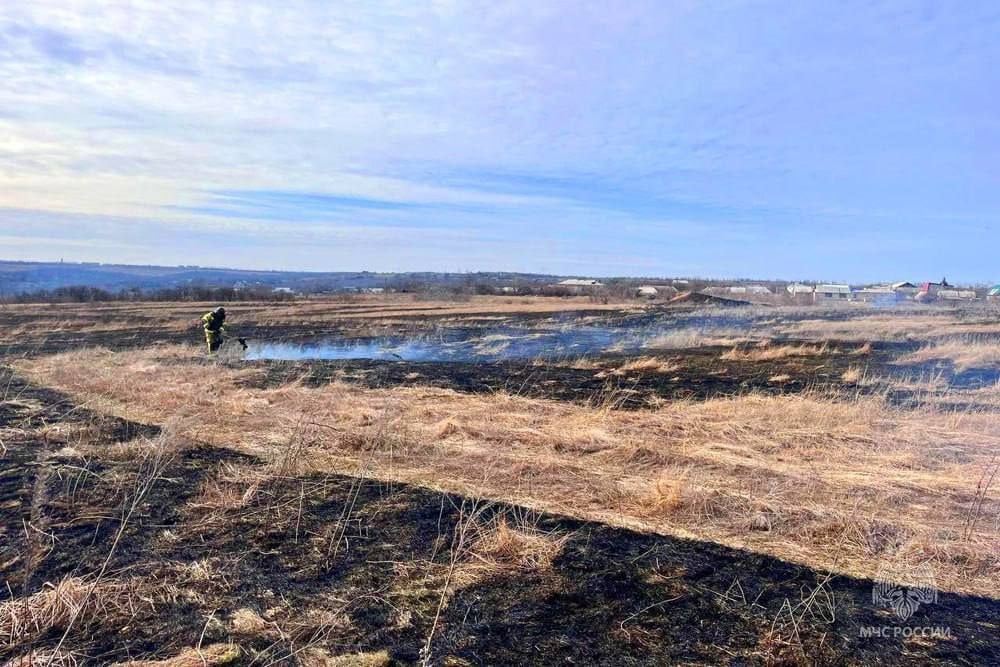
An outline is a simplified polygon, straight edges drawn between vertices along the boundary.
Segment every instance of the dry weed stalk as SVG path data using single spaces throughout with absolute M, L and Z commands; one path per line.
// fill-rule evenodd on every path
M 43 650 L 33 650 L 27 653 L 11 659 L 4 663 L 2 667 L 40 667 L 51 664 L 54 667 L 75 667 L 81 663 L 73 653 L 65 652 L 54 652 L 42 649 Z
M 995 453 L 985 468 L 977 484 L 975 494 L 964 523 L 962 533 L 963 539 L 968 540 L 974 535 L 977 524 L 982 514 L 984 505 L 988 498 L 992 486 L 1000 469 L 1000 464 Z
M 458 509 L 458 519 L 452 534 L 449 552 L 449 561 L 447 570 L 433 620 L 420 653 L 420 661 L 421 667 L 429 667 L 433 666 L 432 653 L 432 644 L 437 631 L 441 616 L 451 593 L 452 582 L 458 566 L 468 550 L 470 538 L 473 533 L 473 527 L 488 508 L 488 504 L 474 498 L 462 498 L 462 503 Z
M 814 587 L 805 586 L 801 593 L 800 600 L 794 604 L 787 597 L 783 602 L 781 607 L 773 619 L 769 630 L 762 640 L 770 661 L 784 662 L 780 653 L 791 649 L 796 657 L 796 662 L 810 663 L 811 659 L 807 651 L 801 635 L 802 628 L 818 625 L 828 625 L 836 622 L 838 604 L 835 592 L 830 584 L 834 575 L 828 574 Z
M 82 602 L 74 608 L 66 623 L 65 628 L 52 654 L 58 654 L 77 621 L 99 588 L 122 537 L 133 516 L 173 458 L 178 447 L 178 441 L 174 436 L 171 428 L 165 427 L 159 436 L 152 441 L 146 455 L 139 463 L 139 471 L 136 476 L 131 494 L 123 504 L 120 524 L 105 559 L 96 575 L 85 591 Z
M 455 587 L 467 585 L 490 575 L 505 572 L 548 569 L 572 535 L 559 531 L 542 531 L 538 526 L 541 517 L 536 513 L 516 508 L 499 509 L 496 504 L 473 498 L 463 498 L 460 506 L 456 508 L 458 515 L 450 541 L 448 565 L 434 618 L 421 652 L 421 666 L 433 665 L 431 648 L 441 616 Z

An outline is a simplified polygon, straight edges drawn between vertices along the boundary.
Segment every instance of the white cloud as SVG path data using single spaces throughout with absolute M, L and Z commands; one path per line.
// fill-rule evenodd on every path
M 430 260 L 445 261 L 440 251 L 406 232 L 418 225 L 438 230 L 466 225 L 469 253 L 477 239 L 500 252 L 522 252 L 495 240 L 513 231 L 540 239 L 564 238 L 565 263 L 585 262 L 604 246 L 665 269 L 692 253 L 707 267 L 713 258 L 695 238 L 708 233 L 735 252 L 757 241 L 765 269 L 776 259 L 762 244 L 833 224 L 879 224 L 898 234 L 915 224 L 925 235 L 942 235 L 940 220 L 996 219 L 1000 200 L 993 178 L 1000 127 L 993 114 L 997 20 L 969 6 L 915 10 L 907 3 L 862 3 L 825 10 L 809 3 L 704 3 L 432 2 L 110 2 L 39 0 L 8 4 L 0 16 L 0 207 L 76 214 L 153 221 L 167 232 L 195 227 L 229 234 L 238 220 L 193 212 L 219 190 L 278 190 L 427 205 L 466 205 L 495 211 L 459 214 L 423 209 L 407 214 L 360 210 L 324 221 L 290 221 L 284 228 L 299 234 L 328 234 L 329 242 L 365 244 L 364 230 L 384 244 L 390 228 Z M 277 221 L 248 215 L 243 232 L 261 240 L 260 260 Z M 521 174 L 523 186 L 478 187 L 476 172 Z M 544 187 L 549 176 L 570 177 L 579 187 Z M 620 241 L 619 228 L 635 230 L 633 246 Z M 839 262 L 816 247 L 812 261 Z M 910 261 L 922 271 L 935 257 Z M 661 235 L 670 250 L 649 244 Z M 440 178 L 465 171 L 469 178 Z

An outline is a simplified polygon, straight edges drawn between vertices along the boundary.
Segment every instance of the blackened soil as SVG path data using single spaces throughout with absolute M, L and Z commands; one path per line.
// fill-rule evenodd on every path
M 139 437 L 155 437 L 160 428 L 98 413 L 75 405 L 60 392 L 28 385 L 8 368 L 0 365 L 0 442 L 3 446 L 0 450 L 0 567 L 7 585 L 16 590 L 31 588 L 39 554 L 49 548 L 51 540 L 44 527 L 54 519 L 51 513 L 41 516 L 36 500 L 47 495 L 49 484 L 79 482 L 88 476 L 97 474 L 101 464 L 96 461 L 74 462 L 71 477 L 52 476 L 53 469 L 48 461 L 58 459 L 56 452 L 72 446 L 82 438 L 111 444 Z
M 109 445 L 127 434 L 152 435 L 147 426 L 123 425 L 94 433 L 98 454 L 74 455 L 43 426 L 60 414 L 68 425 L 82 415 L 56 393 L 30 387 L 13 378 L 21 403 L 5 409 L 0 427 L 22 435 L 7 440 L 1 468 L 4 546 L 0 563 L 0 588 L 17 597 L 69 575 L 93 577 L 108 556 L 116 533 L 122 537 L 109 562 L 107 580 L 142 582 L 145 597 L 126 615 L 92 613 L 71 632 L 65 645 L 86 665 L 133 658 L 163 658 L 203 642 L 232 641 L 244 648 L 243 664 L 296 664 L 295 650 L 310 642 L 335 654 L 386 650 L 394 664 L 415 664 L 430 632 L 448 575 L 453 534 L 479 503 L 413 486 L 327 474 L 264 473 L 262 462 L 225 448 L 190 445 L 168 459 L 122 529 L 138 481 L 150 473 L 149 459 L 100 456 L 100 442 Z M 854 664 L 997 664 L 1000 660 L 999 601 L 942 593 L 935 604 L 921 606 L 906 624 L 871 603 L 872 583 L 816 571 L 762 555 L 701 542 L 635 532 L 497 504 L 484 508 L 481 521 L 501 512 L 515 524 L 527 516 L 536 529 L 567 537 L 551 567 L 500 570 L 472 579 L 452 578 L 446 605 L 432 637 L 430 657 L 435 664 Z M 861 630 L 868 627 L 949 627 L 952 639 L 860 638 Z M 55 645 L 62 627 L 47 634 L 0 645 L 0 660 Z M 232 620 L 239 609 L 250 609 L 266 620 L 259 628 L 241 628 Z
M 310 386 L 320 386 L 337 379 L 358 383 L 371 388 L 407 385 L 423 385 L 476 393 L 508 392 L 519 395 L 591 403 L 609 403 L 622 408 L 640 408 L 658 400 L 697 399 L 742 394 L 752 391 L 767 394 L 797 393 L 807 388 L 858 391 L 855 387 L 841 378 L 847 369 L 884 367 L 899 352 L 897 344 L 874 344 L 870 351 L 859 353 L 860 346 L 855 343 L 833 343 L 822 355 L 789 357 L 766 361 L 724 360 L 722 354 L 732 348 L 716 346 L 678 350 L 667 353 L 637 355 L 644 358 L 655 357 L 674 368 L 666 372 L 640 369 L 621 372 L 617 370 L 637 356 L 605 355 L 587 360 L 593 367 L 573 368 L 571 362 L 543 362 L 449 363 L 361 360 L 333 361 L 258 361 L 241 363 L 242 367 L 250 366 L 260 369 L 260 375 L 248 381 L 249 385 L 260 388 L 277 386 L 292 380 L 299 380 Z M 802 341 L 788 341 L 794 346 Z

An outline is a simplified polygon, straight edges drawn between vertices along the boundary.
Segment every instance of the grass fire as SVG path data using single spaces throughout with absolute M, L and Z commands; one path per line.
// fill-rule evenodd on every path
M 0 416 L 0 571 L 8 598 L 0 604 L 1 658 L 12 664 L 498 664 L 564 655 L 589 664 L 623 660 L 662 662 L 727 662 L 737 655 L 760 663 L 892 662 L 905 653 L 919 662 L 977 661 L 995 655 L 1000 539 L 1000 369 L 994 349 L 1000 330 L 990 309 L 769 307 L 491 298 L 454 302 L 375 297 L 229 305 L 227 342 L 208 353 L 196 322 L 209 303 L 8 306 L 0 312 L 5 337 Z M 890 570 L 903 591 L 907 572 L 932 572 L 936 603 L 919 605 L 914 618 L 948 628 L 956 640 L 862 640 L 861 629 L 885 625 L 893 609 L 872 604 L 872 588 Z M 26 345 L 20 331 L 50 331 Z

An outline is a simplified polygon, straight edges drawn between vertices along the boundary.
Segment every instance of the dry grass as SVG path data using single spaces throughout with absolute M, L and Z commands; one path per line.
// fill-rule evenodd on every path
M 605 368 L 606 362 L 599 359 L 580 357 L 564 364 L 566 367 L 578 370 L 601 370 Z M 560 365 L 550 363 L 543 359 L 532 361 L 532 365 L 539 367 L 544 367 L 552 365 Z
M 918 341 L 936 337 L 975 334 L 1000 334 L 996 310 L 987 309 L 967 311 L 914 306 L 903 309 L 890 309 L 874 312 L 860 306 L 852 309 L 851 317 L 838 316 L 834 318 L 824 317 L 820 314 L 793 322 L 775 320 L 772 325 L 774 332 L 779 335 L 802 339 L 856 341 Z M 812 311 L 799 309 L 799 312 L 809 313 Z M 786 310 L 775 314 L 791 312 Z
M 139 582 L 103 580 L 96 587 L 80 578 L 68 577 L 55 584 L 47 584 L 38 592 L 25 598 L 0 603 L 0 636 L 13 646 L 45 635 L 53 631 L 63 631 L 75 618 L 79 624 L 106 622 L 110 619 L 122 622 L 133 616 L 140 606 L 151 604 L 147 591 L 141 591 Z
M 951 339 L 932 344 L 898 358 L 896 363 L 905 364 L 924 364 L 938 362 L 950 362 L 958 372 L 973 368 L 994 369 L 1000 369 L 1000 344 L 995 340 L 974 339 Z
M 866 376 L 864 369 L 854 366 L 853 366 L 842 372 L 841 379 L 844 383 L 853 384 L 861 384 Z
M 535 522 L 525 517 L 518 517 L 513 521 L 503 514 L 484 523 L 478 524 L 473 527 L 468 554 L 476 569 L 491 572 L 518 570 L 539 570 L 548 569 L 568 539 L 568 535 L 561 533 L 546 532 L 539 529 Z
M 686 481 L 688 470 L 678 471 L 664 471 L 655 479 L 647 493 L 640 498 L 640 507 L 650 514 L 656 516 L 671 516 L 679 510 L 687 498 L 689 492 Z
M 658 335 L 645 342 L 643 347 L 652 350 L 664 350 L 685 349 L 709 346 L 721 346 L 734 345 L 751 340 L 748 336 L 748 331 L 740 328 L 728 328 L 723 325 L 719 327 L 707 328 L 685 328 Z
M 63 651 L 53 651 L 42 649 L 29 652 L 10 659 L 2 664 L 3 667 L 75 667 L 82 663 L 74 653 Z
M 722 360 L 731 361 L 771 361 L 794 357 L 808 357 L 823 356 L 829 352 L 829 345 L 824 344 L 807 344 L 774 346 L 769 344 L 764 344 L 751 348 L 743 348 L 735 347 L 719 356 Z
M 300 663 L 305 667 L 387 667 L 393 663 L 387 651 L 366 652 L 338 655 L 332 655 L 325 650 L 313 648 L 303 651 L 299 657 Z
M 652 356 L 645 356 L 632 359 L 615 366 L 615 362 L 607 359 L 584 357 L 563 361 L 554 361 L 543 359 L 536 359 L 531 362 L 534 367 L 563 367 L 578 370 L 595 370 L 597 377 L 620 376 L 630 373 L 674 373 L 682 367 L 677 361 L 664 359 Z
M 188 649 L 175 656 L 161 660 L 136 660 L 119 663 L 115 663 L 115 667 L 212 667 L 226 665 L 237 664 L 244 655 L 239 646 L 232 644 L 218 643 L 205 646 Z
M 961 531 L 985 467 L 1000 445 L 996 413 L 896 409 L 877 396 L 859 395 L 852 399 L 812 392 L 782 396 L 751 395 L 667 404 L 647 411 L 622 411 L 505 395 L 471 395 L 422 387 L 368 389 L 337 383 L 313 389 L 293 384 L 270 389 L 249 389 L 242 383 L 257 371 L 216 367 L 209 374 L 197 360 L 162 362 L 162 350 L 125 353 L 91 350 L 20 362 L 20 369 L 40 382 L 70 392 L 92 407 L 153 423 L 175 420 L 200 439 L 242 449 L 272 461 L 277 470 L 291 460 L 300 469 L 331 470 L 401 480 L 468 495 L 496 499 L 622 525 L 702 538 L 856 575 L 873 576 L 881 559 L 931 560 L 942 588 L 994 596 L 1000 546 L 996 522 L 980 521 L 966 536 Z M 1000 509 L 997 488 L 982 493 L 981 516 L 996 516 Z M 222 504 L 243 503 L 243 494 L 205 490 Z
M 248 608 L 241 608 L 234 612 L 230 621 L 230 625 L 235 633 L 250 636 L 259 636 L 264 634 L 269 630 L 269 626 L 266 620 L 253 610 Z
M 857 355 L 861 356 L 870 354 L 873 349 L 871 342 L 865 342 L 860 346 L 851 352 L 851 354 Z
M 665 360 L 654 357 L 641 357 L 629 361 L 612 370 L 610 374 L 617 375 L 624 375 L 633 372 L 658 373 L 673 373 L 680 369 L 681 365 L 675 362 Z

